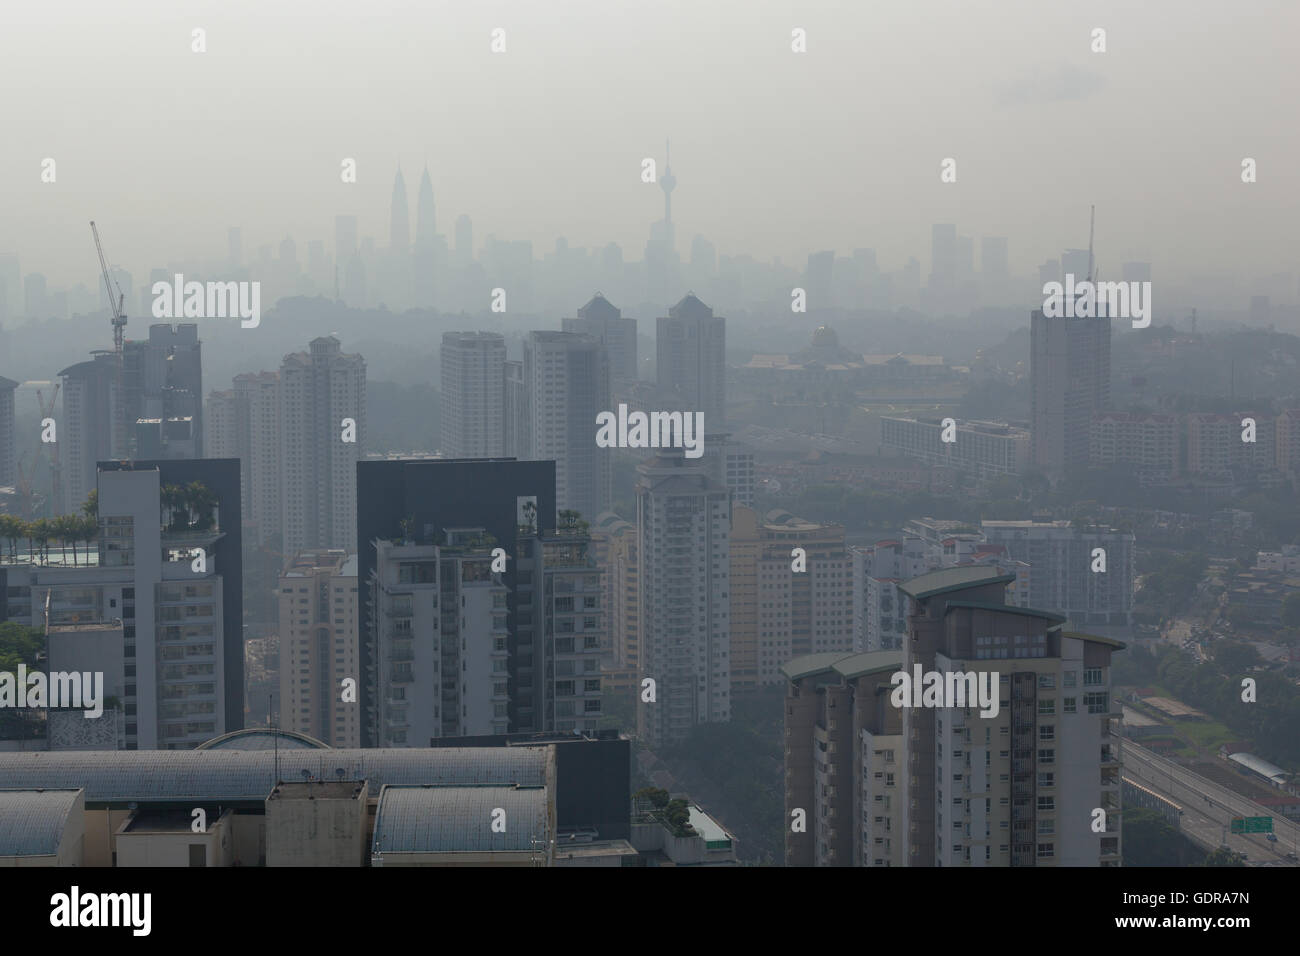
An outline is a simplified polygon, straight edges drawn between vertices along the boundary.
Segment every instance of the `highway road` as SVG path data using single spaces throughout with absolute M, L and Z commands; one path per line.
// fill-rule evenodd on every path
M 1284 853 L 1295 852 L 1300 836 L 1300 827 L 1273 810 L 1265 809 L 1252 801 L 1149 750 L 1126 739 L 1122 742 L 1123 774 L 1146 788 L 1157 792 L 1183 807 L 1182 830 L 1202 846 L 1214 848 L 1225 842 L 1225 831 L 1233 817 L 1272 816 L 1277 843 L 1268 841 L 1263 834 L 1226 834 L 1226 842 L 1233 851 L 1246 854 L 1249 865 L 1296 866 L 1296 862 L 1286 859 Z

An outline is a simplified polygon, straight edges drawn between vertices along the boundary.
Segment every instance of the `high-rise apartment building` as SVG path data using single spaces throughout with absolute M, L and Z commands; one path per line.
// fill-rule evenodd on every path
M 490 332 L 445 332 L 442 337 L 441 354 L 441 426 L 440 451 L 447 458 L 476 458 L 499 457 L 505 455 L 506 349 L 504 335 Z
M 124 745 L 129 749 L 185 749 L 243 725 L 242 564 L 238 461 L 205 459 L 99 463 L 97 474 L 99 532 L 96 551 L 81 565 L 36 562 L 6 569 L 4 618 L 37 627 L 100 626 L 89 661 L 79 662 L 75 654 L 59 663 L 66 670 L 100 670 L 106 660 L 123 679 Z M 104 640 L 120 639 L 120 645 L 104 646 Z
M 959 567 L 928 573 L 901 586 L 912 602 L 904 670 L 912 678 L 937 672 L 947 687 L 971 687 L 970 674 L 997 698 L 996 708 L 941 695 L 936 707 L 903 702 L 902 736 L 907 750 L 902 830 L 908 842 L 907 866 L 1117 866 L 1120 862 L 1120 753 L 1110 722 L 1121 714 L 1109 691 L 1111 654 L 1125 645 L 1109 639 L 1064 630 L 1060 615 L 1004 605 L 1005 585 L 1015 578 L 988 567 Z M 1104 832 L 1089 826 L 1097 807 L 1106 811 Z
M 750 508 L 733 503 L 730 539 L 730 647 L 732 696 L 781 682 L 781 667 L 794 658 L 820 652 L 850 653 L 853 643 L 853 585 L 852 560 L 845 548 L 843 526 L 813 523 L 784 512 L 771 512 L 762 516 Z
M 1071 471 L 1088 467 L 1092 416 L 1108 409 L 1110 394 L 1110 351 L 1111 321 L 1109 317 L 1079 318 L 1047 317 L 1041 309 L 1032 312 L 1030 370 L 1032 463 L 1056 479 Z
M 231 389 L 210 393 L 207 404 L 205 427 L 205 441 L 212 457 L 232 457 L 241 460 L 241 492 L 246 523 L 255 544 L 259 545 L 281 531 L 280 511 L 282 503 L 279 390 L 279 375 L 276 371 L 236 375 Z
M 905 657 L 900 649 L 857 654 L 821 653 L 795 658 L 780 667 L 786 686 L 784 730 L 786 819 L 792 822 L 785 832 L 785 865 L 790 866 L 906 866 L 908 841 L 902 818 L 907 784 L 907 753 L 900 710 L 889 705 L 892 675 L 898 671 Z M 801 811 L 803 828 L 792 825 Z
M 925 541 L 918 537 L 906 535 L 900 540 L 882 540 L 873 545 L 851 548 L 853 601 L 853 648 L 860 653 L 901 649 L 906 636 L 907 597 L 897 589 L 900 583 L 924 573 L 931 565 Z
M 622 317 L 621 310 L 615 307 L 598 292 L 587 304 L 577 310 L 577 317 L 567 317 L 562 320 L 562 331 L 588 335 L 598 340 L 605 348 L 608 356 L 609 370 L 612 387 L 637 380 L 637 324 L 635 319 Z
M 329 336 L 312 340 L 309 351 L 286 355 L 280 371 L 281 509 L 284 554 L 310 549 L 355 547 L 357 498 L 356 467 L 363 454 L 366 430 L 366 370 L 361 355 L 342 353 L 339 339 Z
M 96 482 L 96 463 L 102 460 L 120 460 L 128 457 L 121 431 L 116 427 L 120 394 L 116 386 L 116 366 L 112 352 L 99 352 L 89 361 L 79 363 L 61 371 L 62 387 L 61 458 L 63 501 L 54 503 L 64 513 L 78 513 Z
M 730 720 L 730 508 L 728 491 L 709 477 L 708 471 L 685 458 L 681 450 L 668 449 L 638 466 L 637 500 L 640 553 L 640 680 L 654 680 L 655 701 L 638 700 L 638 727 L 651 748 L 682 741 L 696 724 Z
M 757 481 L 754 454 L 751 448 L 733 439 L 726 433 L 704 435 L 702 459 L 714 480 L 726 487 L 732 495 L 733 502 L 749 507 L 753 506 Z
M 657 384 L 665 399 L 675 401 L 679 411 L 703 412 L 705 431 L 719 432 L 725 428 L 725 318 L 714 316 L 713 310 L 689 293 L 669 310 L 669 316 L 657 318 L 656 333 Z
M 356 554 L 340 550 L 298 553 L 279 578 L 279 697 L 280 728 L 305 734 L 334 747 L 359 747 L 361 722 L 356 690 L 361 679 L 358 644 L 359 603 Z M 351 680 L 351 700 L 346 700 L 347 681 Z
M 598 516 L 591 533 L 595 560 L 604 570 L 605 597 L 603 602 L 608 622 L 608 641 L 602 658 L 607 691 L 628 692 L 635 687 L 639 664 L 640 550 L 636 526 L 609 511 Z
M 490 733 L 503 721 L 510 732 L 593 730 L 601 713 L 600 663 L 606 625 L 600 570 L 590 552 L 590 538 L 583 523 L 556 523 L 554 462 L 495 459 L 455 460 L 364 461 L 359 467 L 358 575 L 364 603 L 361 625 L 363 744 L 428 746 L 428 736 Z
M 1003 546 L 1007 560 L 1027 563 L 1029 581 L 1028 598 L 1030 607 L 1047 609 L 1068 619 L 1072 626 L 1085 627 L 1106 634 L 1123 634 L 1131 627 L 1135 576 L 1135 535 L 1106 527 L 1073 527 L 1068 520 L 1046 521 L 984 521 L 981 526 L 987 544 Z M 1099 558 L 1104 560 L 1105 571 L 1091 569 L 1101 566 Z
M 528 408 L 528 427 L 521 437 L 527 444 L 527 459 L 556 461 L 556 497 L 558 509 L 579 511 L 589 523 L 606 508 L 610 499 L 612 451 L 596 446 L 597 414 L 611 409 L 607 355 L 597 339 L 572 332 L 532 331 L 524 340 L 523 369 Z

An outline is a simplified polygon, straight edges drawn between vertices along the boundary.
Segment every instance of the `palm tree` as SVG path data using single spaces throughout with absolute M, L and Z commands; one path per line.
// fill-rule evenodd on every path
M 53 533 L 50 520 L 45 518 L 39 518 L 33 525 L 32 535 L 40 549 L 41 563 L 48 564 L 48 546 Z
M 194 516 L 193 525 L 196 530 L 211 530 L 215 523 L 214 510 L 218 502 L 216 495 L 209 489 L 207 485 L 199 481 L 192 481 L 184 489 L 188 507 L 192 510 Z
M 0 515 L 0 538 L 7 540 L 10 563 L 16 563 L 16 542 L 22 535 L 22 521 L 15 515 Z
M 188 509 L 185 505 L 183 487 L 169 484 L 163 486 L 160 490 L 160 503 L 167 512 L 169 520 L 165 524 L 168 531 L 175 532 L 185 531 L 188 526 Z

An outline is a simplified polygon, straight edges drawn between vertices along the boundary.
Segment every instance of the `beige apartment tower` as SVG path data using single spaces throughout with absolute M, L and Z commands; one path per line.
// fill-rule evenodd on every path
M 360 746 L 360 705 L 356 702 L 359 684 L 357 556 L 341 550 L 299 552 L 279 581 L 280 645 L 280 724 L 284 730 L 305 734 L 337 748 Z M 351 700 L 346 700 L 349 681 L 353 681 Z

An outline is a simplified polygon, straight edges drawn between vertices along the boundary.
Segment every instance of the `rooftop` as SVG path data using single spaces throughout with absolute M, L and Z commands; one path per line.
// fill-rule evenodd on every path
M 1002 574 L 997 568 L 988 566 L 963 566 L 944 569 L 918 576 L 900 585 L 900 590 L 916 600 L 923 600 L 943 593 L 981 585 L 1000 584 L 1015 582 L 1015 574 Z
M 524 789 L 512 787 L 442 787 L 386 786 L 380 793 L 374 831 L 374 853 L 499 852 L 541 850 L 549 841 L 546 790 L 542 787 Z M 504 833 L 492 830 L 495 810 L 504 810 Z
M 57 853 L 68 818 L 76 804 L 79 791 L 75 789 L 18 789 L 14 790 L 0 790 L 0 858 L 18 856 L 45 856 Z
M 543 747 L 484 747 L 480 748 L 421 748 L 260 751 L 218 749 L 162 751 L 55 751 L 6 753 L 0 761 L 0 788 L 32 790 L 85 787 L 87 804 L 170 803 L 193 800 L 199 803 L 263 803 L 277 782 L 313 779 L 354 781 L 367 780 L 372 793 L 387 785 L 457 787 L 544 786 L 549 752 Z

